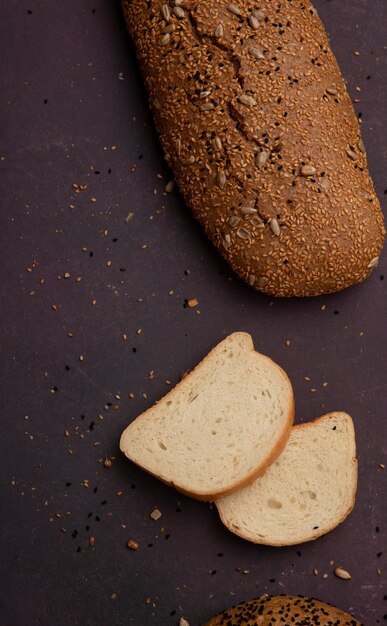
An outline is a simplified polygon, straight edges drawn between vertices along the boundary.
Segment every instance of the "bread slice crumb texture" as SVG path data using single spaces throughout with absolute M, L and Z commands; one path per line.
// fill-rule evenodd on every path
M 246 484 L 266 469 L 280 454 L 290 434 L 294 416 L 294 404 L 292 388 L 289 380 L 281 368 L 268 358 L 256 352 L 250 335 L 243 333 L 234 333 L 218 344 L 202 362 L 171 391 L 154 406 L 137 418 L 122 434 L 120 447 L 127 457 L 147 471 L 184 492 L 200 499 L 211 499 L 230 492 Z
M 219 499 L 216 503 L 223 523 L 234 533 L 252 542 L 270 545 L 293 545 L 311 540 L 331 530 L 344 520 L 353 508 L 357 483 L 357 467 L 354 426 L 351 417 L 344 413 L 331 413 L 308 423 L 295 426 L 284 450 L 263 476 L 254 481 L 251 485 L 240 490 L 230 496 Z

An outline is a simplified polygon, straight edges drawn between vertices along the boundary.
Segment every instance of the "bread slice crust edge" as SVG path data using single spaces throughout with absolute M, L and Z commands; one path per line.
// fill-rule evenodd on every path
M 288 414 L 284 420 L 284 425 L 281 433 L 279 433 L 276 443 L 271 449 L 263 461 L 243 478 L 233 483 L 227 488 L 219 490 L 200 492 L 191 490 L 173 480 L 167 480 L 162 476 L 150 470 L 131 458 L 125 451 L 125 440 L 130 434 L 131 426 L 136 422 L 148 414 L 156 405 L 156 404 L 151 407 L 138 416 L 123 432 L 120 439 L 120 450 L 134 463 L 151 475 L 177 490 L 185 495 L 204 501 L 213 501 L 219 498 L 230 494 L 250 484 L 258 477 L 265 473 L 267 469 L 278 457 L 285 447 L 291 432 L 295 415 L 295 406 L 293 390 L 291 383 L 286 373 L 280 366 L 267 356 L 257 352 L 254 348 L 253 340 L 250 334 L 242 331 L 238 331 L 229 335 L 215 346 L 194 368 L 185 378 L 177 383 L 175 387 L 157 402 L 157 406 L 161 406 L 171 398 L 194 372 L 199 370 L 203 364 L 217 351 L 219 351 L 221 346 L 232 337 L 240 335 L 246 343 L 247 350 L 259 355 L 259 359 L 266 359 L 270 364 L 275 366 L 286 384 L 289 394 L 289 407 Z

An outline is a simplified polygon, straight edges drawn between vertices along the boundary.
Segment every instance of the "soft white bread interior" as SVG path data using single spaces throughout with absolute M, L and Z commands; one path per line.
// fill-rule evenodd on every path
M 211 500 L 242 487 L 264 472 L 281 452 L 290 434 L 294 417 L 294 398 L 290 381 L 282 369 L 267 357 L 255 352 L 251 336 L 246 333 L 238 332 L 230 335 L 213 349 L 205 359 L 172 390 L 155 405 L 141 415 L 125 429 L 121 437 L 120 447 L 127 457 L 147 471 L 181 491 L 198 499 Z
M 344 413 L 337 412 L 328 414 L 308 423 L 295 426 L 283 451 L 265 474 L 246 487 L 216 502 L 221 519 L 230 530 L 243 538 L 256 543 L 278 546 L 296 544 L 314 539 L 331 530 L 344 520 L 354 506 L 357 483 L 357 468 L 354 426 L 351 417 Z

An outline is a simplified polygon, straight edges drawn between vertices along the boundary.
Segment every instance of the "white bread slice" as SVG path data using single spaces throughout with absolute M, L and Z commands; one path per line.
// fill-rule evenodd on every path
M 238 332 L 230 335 L 213 349 L 202 362 L 162 399 L 128 426 L 121 436 L 120 447 L 128 458 L 150 473 L 186 494 L 202 500 L 211 500 L 231 492 L 249 483 L 257 476 L 265 471 L 281 452 L 290 434 L 294 417 L 294 399 L 291 384 L 285 372 L 269 358 L 255 352 L 251 336 L 246 333 Z
M 344 413 L 335 412 L 294 427 L 284 450 L 263 476 L 257 479 L 250 485 L 229 496 L 219 499 L 216 503 L 222 521 L 231 531 L 244 538 L 255 543 L 277 546 L 292 545 L 315 539 L 331 530 L 344 520 L 354 506 L 357 483 L 357 468 L 354 426 L 351 417 Z

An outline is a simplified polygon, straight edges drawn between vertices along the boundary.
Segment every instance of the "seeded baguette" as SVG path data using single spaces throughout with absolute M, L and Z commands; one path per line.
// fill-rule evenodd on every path
M 309 0 L 280 2 L 260 1 L 258 7 L 250 0 L 235 0 L 234 4 L 223 0 L 170 0 L 122 0 L 125 18 L 137 52 L 160 140 L 181 192 L 210 239 L 239 276 L 255 288 L 274 296 L 311 296 L 337 291 L 364 280 L 377 265 L 385 234 L 380 206 L 367 169 L 366 157 L 357 119 L 323 26 Z
M 270 359 L 256 352 L 250 335 L 240 332 L 230 335 L 213 349 L 202 362 L 173 389 L 156 404 L 134 420 L 121 435 L 120 448 L 129 459 L 153 475 L 184 493 L 201 500 L 212 500 L 242 487 L 264 472 L 282 451 L 290 434 L 294 417 L 294 397 L 290 382 L 284 371 Z
M 305 598 L 301 596 L 270 596 L 266 594 L 260 598 L 251 601 L 238 604 L 206 622 L 203 626 L 286 626 L 310 626 L 314 625 L 323 626 L 363 626 L 355 618 L 335 607 L 315 599 Z
M 263 475 L 244 488 L 228 496 L 219 499 L 216 503 L 222 522 L 233 532 L 243 538 L 255 543 L 276 546 L 293 545 L 313 540 L 330 531 L 341 523 L 353 509 L 357 485 L 357 468 L 355 434 L 352 418 L 345 413 L 335 412 L 293 427 L 292 432 L 282 453 Z

